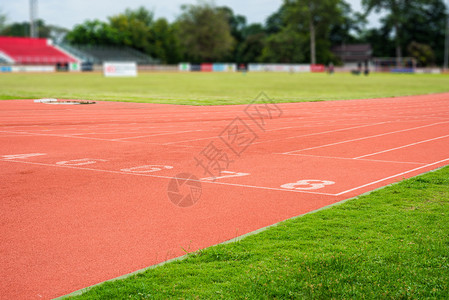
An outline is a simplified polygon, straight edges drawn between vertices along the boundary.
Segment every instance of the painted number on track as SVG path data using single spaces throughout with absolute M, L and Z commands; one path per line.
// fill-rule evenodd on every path
M 58 165 L 73 166 L 80 166 L 85 165 L 94 164 L 98 162 L 105 162 L 108 160 L 100 159 L 94 159 L 88 158 L 84 158 L 82 159 L 78 159 L 66 161 L 57 162 L 56 164 Z
M 162 170 L 166 170 L 173 169 L 173 167 L 172 166 L 158 165 L 146 165 L 142 166 L 139 166 L 131 168 L 123 169 L 120 170 L 124 172 L 141 173 L 150 173 L 157 172 Z
M 286 189 L 295 190 L 315 190 L 323 188 L 327 186 L 335 184 L 336 183 L 332 181 L 322 180 L 300 180 L 295 183 L 291 183 L 282 185 L 281 187 Z
M 250 175 L 250 173 L 243 173 L 228 171 L 223 171 L 220 173 L 224 175 L 222 175 L 217 177 L 213 177 L 203 178 L 200 180 L 209 181 L 214 181 L 220 179 L 226 178 L 241 177 Z

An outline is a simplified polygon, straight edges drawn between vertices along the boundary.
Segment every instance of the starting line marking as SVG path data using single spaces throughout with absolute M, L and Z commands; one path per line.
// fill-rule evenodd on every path
M 23 161 L 12 160 L 0 159 L 0 161 L 20 163 L 53 167 L 66 168 L 81 170 L 85 170 L 99 172 L 117 174 L 128 175 L 143 176 L 157 178 L 168 179 L 172 179 L 174 176 L 167 176 L 148 174 L 143 173 L 129 172 L 109 170 L 97 169 L 82 167 L 67 165 L 61 165 L 42 163 Z M 334 194 L 326 193 L 314 192 L 299 190 L 291 190 L 279 188 L 266 187 L 249 185 L 229 183 L 219 182 L 215 181 L 201 180 L 192 180 L 198 182 L 214 184 L 250 188 L 288 192 L 304 193 L 324 195 L 331 196 L 337 196 Z
M 196 180 L 199 182 L 222 185 L 243 187 L 250 188 L 279 191 L 315 194 L 330 196 L 340 196 L 358 189 L 368 186 L 390 179 L 400 176 L 432 166 L 436 165 L 449 160 L 449 158 L 442 160 L 419 167 L 397 174 L 377 180 L 345 191 L 336 194 L 316 192 L 313 192 L 305 190 L 266 187 L 249 185 L 229 183 L 225 183 L 221 182 L 204 180 Z M 9 159 L 0 159 L 0 161 L 28 164 L 56 167 L 68 168 L 82 170 L 87 170 L 91 171 L 111 173 L 116 174 L 131 175 L 153 177 L 155 178 L 172 179 L 173 177 L 141 173 L 107 170 L 87 168 L 80 167 L 67 165 L 61 165 L 41 163 L 24 161 L 20 161 Z

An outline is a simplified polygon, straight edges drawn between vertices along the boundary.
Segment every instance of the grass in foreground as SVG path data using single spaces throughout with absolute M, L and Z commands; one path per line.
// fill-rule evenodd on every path
M 249 299 L 272 298 L 412 298 L 448 298 L 449 291 L 449 167 L 414 178 L 319 212 L 284 222 L 277 226 L 234 243 L 212 247 L 192 254 L 185 260 L 167 264 L 123 280 L 103 284 L 74 299 L 125 299 L 198 298 L 202 299 L 217 298 L 245 298 Z
M 348 74 L 335 74 L 331 76 L 325 74 L 246 73 L 142 73 L 136 78 L 105 78 L 99 73 L 77 73 L 57 74 L 0 74 L 0 99 L 25 99 L 48 98 L 121 101 L 200 105 L 246 104 L 251 101 L 261 92 L 265 92 L 269 97 L 278 102 L 291 102 L 373 98 L 412 95 L 445 92 L 449 92 L 449 75 L 373 74 L 367 77 Z

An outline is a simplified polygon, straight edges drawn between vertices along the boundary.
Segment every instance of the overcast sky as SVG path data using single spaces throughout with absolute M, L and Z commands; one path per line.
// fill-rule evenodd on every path
M 123 12 L 127 8 L 135 8 L 142 6 L 155 12 L 156 18 L 160 17 L 164 17 L 172 22 L 180 13 L 180 6 L 183 4 L 196 4 L 196 0 L 103 0 L 38 0 L 38 17 L 44 20 L 46 24 L 57 25 L 70 29 L 76 24 L 82 23 L 87 19 L 94 19 L 107 20 L 107 17 Z M 236 14 L 240 14 L 246 16 L 249 23 L 258 22 L 263 23 L 269 15 L 273 13 L 281 6 L 282 0 L 215 0 L 217 6 L 228 6 L 232 8 Z M 8 23 L 29 21 L 29 0 L 0 0 L 0 11 L 7 14 L 8 19 Z M 361 0 L 347 0 L 356 12 L 361 9 Z M 372 18 L 371 24 L 376 23 L 375 18 Z

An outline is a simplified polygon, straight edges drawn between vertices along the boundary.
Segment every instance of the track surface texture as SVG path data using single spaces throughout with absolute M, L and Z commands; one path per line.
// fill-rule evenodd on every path
M 104 102 L 91 105 L 53 105 L 24 100 L 0 101 L 0 221 L 1 234 L 0 241 L 0 294 L 2 299 L 50 299 L 204 248 L 401 180 L 447 165 L 449 161 L 449 94 L 380 99 L 274 105 L 265 100 L 266 104 L 243 106 L 214 106 L 202 107 Z M 200 179 L 186 181 L 187 177 Z

